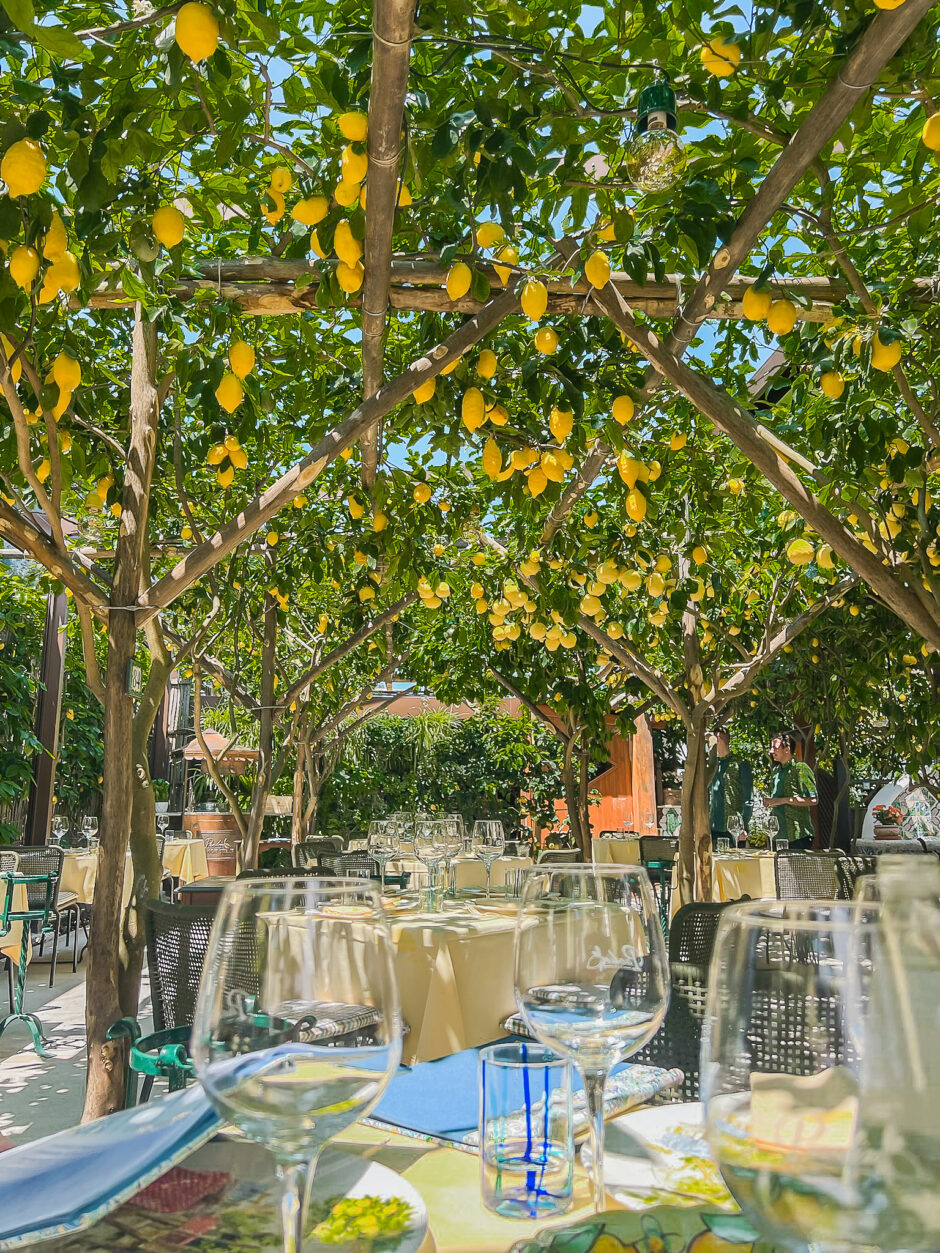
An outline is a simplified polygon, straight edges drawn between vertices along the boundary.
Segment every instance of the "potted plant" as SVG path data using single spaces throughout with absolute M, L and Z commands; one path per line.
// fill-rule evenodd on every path
M 874 834 L 876 839 L 901 839 L 901 824 L 903 820 L 903 813 L 898 807 L 891 805 L 878 805 L 873 808 L 874 826 Z

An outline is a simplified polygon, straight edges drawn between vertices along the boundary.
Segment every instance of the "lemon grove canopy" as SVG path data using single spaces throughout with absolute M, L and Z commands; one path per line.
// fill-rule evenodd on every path
M 704 731 L 818 615 L 873 594 L 899 618 L 913 657 L 940 646 L 938 399 L 935 383 L 936 22 L 924 0 L 879 9 L 869 4 L 730 7 L 480 3 L 470 11 L 447 4 L 184 4 L 140 12 L 80 1 L 63 10 L 4 0 L 0 30 L 0 241 L 0 532 L 68 588 L 81 623 L 89 681 L 105 705 L 104 857 L 116 859 L 96 898 L 89 981 L 90 1109 L 99 1113 L 119 1098 L 105 1029 L 134 1000 L 134 958 L 120 953 L 120 860 L 130 837 L 139 873 L 155 876 L 144 745 L 172 665 L 227 679 L 258 716 L 260 798 L 275 766 L 274 732 L 299 736 L 321 662 L 350 659 L 353 693 L 401 660 L 445 688 L 472 656 L 476 683 L 511 685 L 537 708 L 550 700 L 572 759 L 607 719 L 654 707 L 681 721 L 690 748 L 682 882 L 706 893 L 711 864 L 702 809 Z M 138 649 L 150 664 L 144 697 L 135 705 L 123 690 L 127 662 Z M 252 663 L 231 626 L 244 618 L 254 634 Z M 310 725 L 327 726 L 347 702 L 318 706 Z

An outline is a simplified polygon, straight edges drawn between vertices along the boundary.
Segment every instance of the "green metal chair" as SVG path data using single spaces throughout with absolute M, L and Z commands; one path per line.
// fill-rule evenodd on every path
M 31 930 L 34 924 L 39 924 L 41 932 L 48 929 L 58 885 L 58 876 L 52 874 L 38 875 L 21 874 L 17 872 L 0 873 L 0 890 L 2 894 L 2 907 L 0 911 L 0 936 L 8 935 L 16 923 L 23 924 L 11 1012 L 0 1023 L 0 1035 L 13 1023 L 21 1021 L 27 1025 L 34 1048 L 39 1056 L 46 1057 L 43 1045 L 47 1043 L 39 1018 L 25 1011 L 25 986 L 30 952 Z M 15 908 L 16 889 L 20 886 L 25 888 L 27 896 L 26 908 Z

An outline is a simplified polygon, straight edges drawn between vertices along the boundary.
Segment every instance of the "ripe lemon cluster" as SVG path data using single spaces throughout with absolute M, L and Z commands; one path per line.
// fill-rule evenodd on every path
M 70 249 L 65 225 L 59 213 L 54 211 L 49 227 L 37 249 L 27 245 L 19 245 L 12 250 L 9 260 L 10 275 L 14 282 L 25 291 L 31 292 L 42 270 L 41 286 L 36 298 L 39 304 L 50 303 L 60 293 L 69 294 L 79 287 L 81 279 L 80 268 L 76 257 Z
M 637 484 L 647 484 L 655 482 L 660 476 L 662 471 L 661 462 L 654 460 L 647 464 L 631 456 L 628 450 L 624 449 L 618 457 L 617 468 L 621 479 L 628 489 L 625 505 L 626 512 L 631 521 L 638 525 L 645 520 L 647 509 L 647 499 Z
M 269 184 L 263 195 L 262 213 L 269 224 L 276 225 L 284 215 L 286 208 L 285 193 L 290 189 L 293 180 L 291 171 L 286 166 L 277 166 L 271 172 L 269 178 Z
M 700 53 L 700 60 L 706 71 L 716 77 L 731 77 L 735 72 L 741 60 L 741 48 L 732 41 L 726 41 L 721 37 L 715 37 L 702 46 Z
M 230 368 L 223 375 L 215 391 L 216 398 L 221 407 L 231 414 L 235 412 L 244 399 L 243 380 L 253 371 L 255 364 L 255 350 L 243 340 L 236 340 L 231 345 L 228 356 Z
M 785 297 L 774 299 L 774 293 L 768 288 L 760 288 L 751 285 L 745 293 L 741 303 L 744 317 L 753 322 L 766 320 L 769 330 L 779 337 L 789 333 L 794 328 L 797 318 L 797 307 L 793 301 Z
M 228 488 L 234 480 L 235 471 L 247 468 L 249 459 L 241 446 L 237 436 L 231 433 L 226 435 L 222 441 L 211 446 L 207 455 L 207 464 L 216 470 L 218 482 L 222 488 Z
M 431 610 L 437 609 L 451 595 L 451 588 L 445 580 L 432 584 L 424 575 L 418 581 L 417 590 L 424 607 Z
M 52 411 L 53 419 L 58 420 L 69 406 L 73 393 L 81 383 L 81 366 L 79 361 L 64 350 L 57 355 L 46 377 L 46 383 L 55 383 L 58 389 L 59 397 Z M 36 468 L 36 476 L 40 483 L 45 482 L 51 474 L 51 463 L 49 457 L 43 457 Z M 60 432 L 57 437 L 60 453 L 66 454 L 71 449 L 71 436 L 66 432 Z M 17 362 L 12 372 L 15 382 L 19 377 L 20 363 Z M 4 351 L 9 353 L 10 345 L 4 338 L 3 343 Z M 31 416 L 38 420 L 39 413 Z

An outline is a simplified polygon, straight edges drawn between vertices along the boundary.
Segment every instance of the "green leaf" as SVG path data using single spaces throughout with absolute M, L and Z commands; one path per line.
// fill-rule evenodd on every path
M 59 58 L 86 61 L 92 59 L 92 53 L 74 34 L 63 27 L 45 27 L 36 25 L 28 32 L 33 40 L 47 51 Z M 10 0 L 3 0 L 7 5 Z
M 31 0 L 2 0 L 2 6 L 12 22 L 18 29 L 27 34 L 31 32 L 34 22 L 34 12 Z

